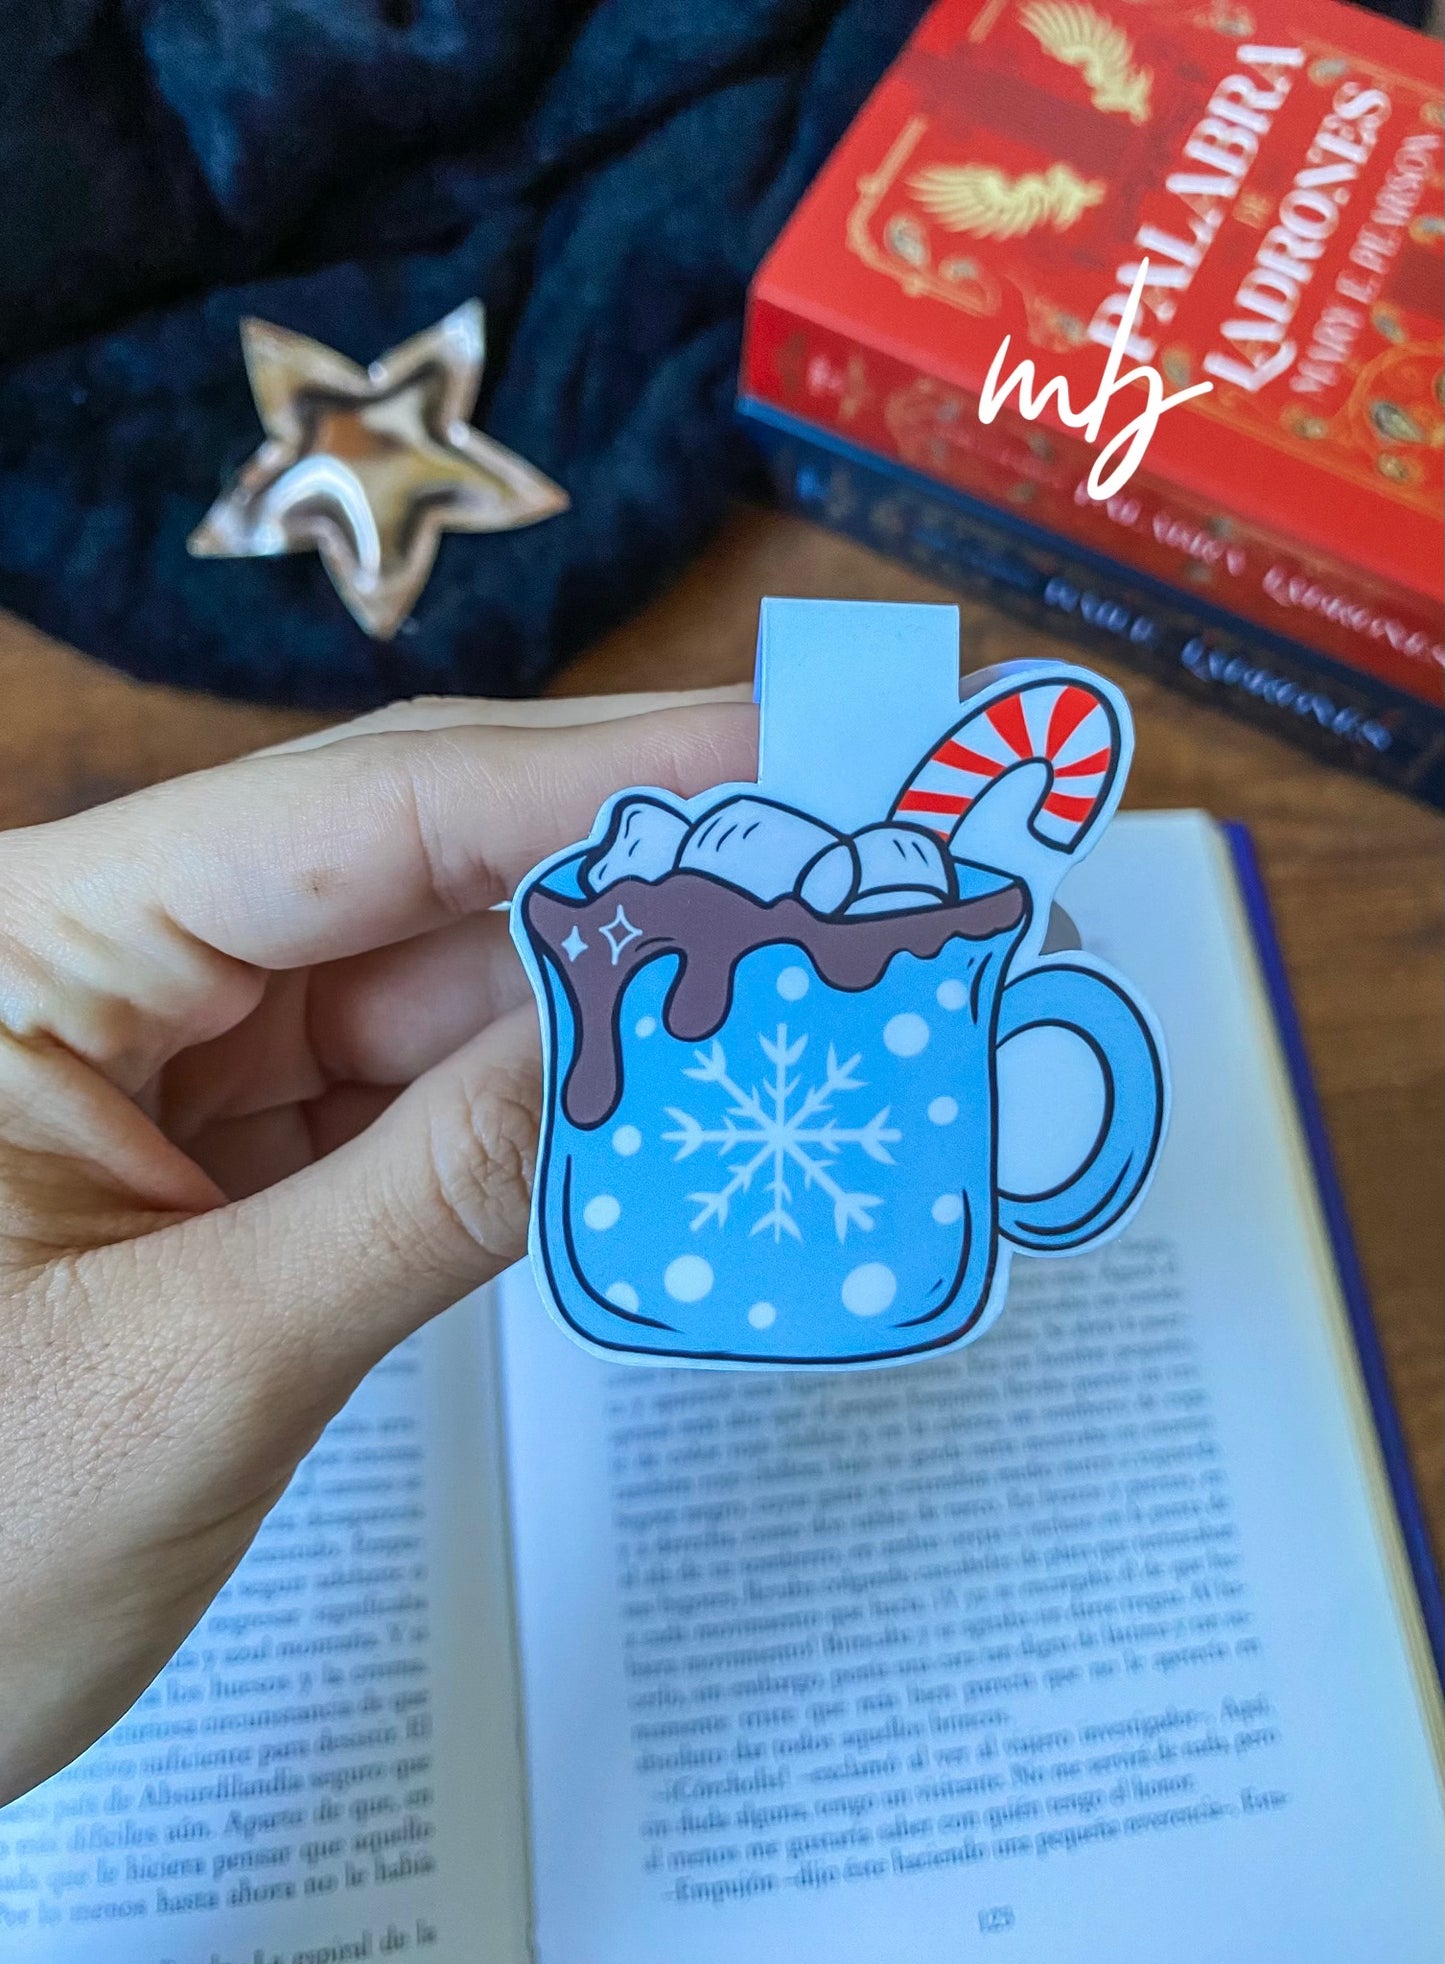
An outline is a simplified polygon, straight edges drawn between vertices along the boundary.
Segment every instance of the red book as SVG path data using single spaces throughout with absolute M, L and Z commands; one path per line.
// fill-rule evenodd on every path
M 833 155 L 755 278 L 741 384 L 745 396 L 951 487 L 1432 705 L 1442 697 L 1442 109 L 1439 46 L 1384 19 L 1323 0 L 939 0 Z M 1165 413 L 1133 481 L 1102 505 L 1083 489 L 1097 451 L 1059 418 L 1055 399 L 1032 421 L 1019 414 L 1017 391 L 989 425 L 977 413 L 986 375 L 1006 335 L 1005 378 L 1028 357 L 1038 386 L 1060 375 L 1076 409 L 1093 398 L 1141 258 L 1150 265 L 1125 367 L 1148 362 L 1172 391 L 1207 379 L 1213 390 Z M 1115 398 L 1100 443 L 1144 406 L 1137 385 Z

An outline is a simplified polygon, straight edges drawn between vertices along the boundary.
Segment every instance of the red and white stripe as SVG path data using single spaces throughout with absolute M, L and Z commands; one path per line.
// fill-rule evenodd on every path
M 908 780 L 891 815 L 927 826 L 950 841 L 980 796 L 1004 775 L 1027 762 L 1041 762 L 1049 767 L 1048 787 L 1031 823 L 1039 837 L 1062 851 L 1071 851 L 1106 799 L 1117 770 L 1121 747 L 1117 718 L 1103 694 L 1083 681 L 1042 679 L 1026 682 L 974 710 L 949 732 Z

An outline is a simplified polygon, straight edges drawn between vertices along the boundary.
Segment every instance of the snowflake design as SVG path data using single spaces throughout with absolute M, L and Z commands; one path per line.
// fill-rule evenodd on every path
M 801 1242 L 803 1233 L 791 1209 L 795 1196 L 792 1181 L 801 1176 L 802 1190 L 816 1189 L 831 1202 L 837 1239 L 844 1240 L 850 1225 L 866 1231 L 873 1227 L 872 1210 L 883 1204 L 877 1195 L 846 1190 L 831 1171 L 846 1147 L 855 1147 L 878 1163 L 894 1164 L 888 1147 L 902 1137 L 888 1122 L 890 1108 L 884 1105 L 865 1126 L 841 1126 L 831 1110 L 834 1098 L 867 1088 L 856 1074 L 859 1054 L 840 1064 L 834 1047 L 829 1045 L 824 1076 L 792 1104 L 803 1083 L 796 1071 L 810 1040 L 804 1034 L 790 1042 L 786 1024 L 779 1024 L 774 1038 L 760 1035 L 758 1041 L 772 1071 L 760 1087 L 742 1088 L 731 1075 L 721 1041 L 694 1052 L 696 1063 L 684 1076 L 716 1087 L 731 1101 L 720 1122 L 710 1126 L 676 1107 L 665 1108 L 676 1129 L 663 1134 L 664 1141 L 677 1145 L 674 1164 L 711 1145 L 729 1166 L 721 1188 L 687 1195 L 699 1208 L 691 1224 L 694 1233 L 710 1220 L 725 1226 L 735 1196 L 750 1193 L 759 1174 L 770 1203 L 748 1229 L 751 1236 L 770 1231 L 776 1243 L 786 1234 Z

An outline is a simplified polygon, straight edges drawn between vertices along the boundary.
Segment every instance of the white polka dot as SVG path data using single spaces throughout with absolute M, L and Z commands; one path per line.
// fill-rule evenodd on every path
M 936 992 L 936 1000 L 943 1009 L 956 1012 L 964 1007 L 968 999 L 967 991 L 962 981 L 952 978 L 941 983 Z
M 640 1299 L 636 1290 L 629 1284 L 624 1281 L 616 1281 L 605 1292 L 606 1300 L 616 1307 L 634 1314 L 638 1311 Z
M 791 1002 L 799 1001 L 806 995 L 809 985 L 809 979 L 804 969 L 797 966 L 790 966 L 781 971 L 776 982 L 777 993 L 785 1000 Z
M 613 1148 L 620 1156 L 627 1157 L 633 1156 L 640 1150 L 642 1143 L 642 1136 L 639 1129 L 631 1124 L 623 1124 L 617 1128 L 612 1137 Z
M 666 1292 L 675 1301 L 687 1303 L 699 1301 L 709 1293 L 713 1285 L 714 1275 L 711 1265 L 702 1257 L 690 1253 L 676 1258 L 666 1267 L 663 1280 Z
M 844 1279 L 841 1290 L 842 1305 L 855 1316 L 869 1317 L 882 1313 L 890 1306 L 896 1293 L 896 1278 L 892 1270 L 882 1263 L 865 1263 L 853 1269 Z
M 888 1050 L 899 1057 L 913 1057 L 922 1052 L 929 1042 L 930 1034 L 929 1028 L 923 1017 L 914 1012 L 904 1012 L 891 1017 L 884 1026 L 883 1041 Z
M 621 1207 L 617 1199 L 609 1194 L 600 1194 L 590 1199 L 584 1206 L 582 1218 L 588 1228 L 599 1231 L 607 1230 L 614 1226 L 620 1217 Z
M 941 1195 L 934 1201 L 931 1211 L 933 1220 L 940 1225 L 948 1225 L 956 1222 L 962 1217 L 963 1203 L 960 1195 L 956 1193 L 946 1193 Z
M 927 1116 L 932 1123 L 939 1126 L 950 1124 L 957 1118 L 959 1109 L 957 1101 L 950 1096 L 945 1095 L 934 1098 L 927 1107 Z
M 634 1030 L 636 1037 L 643 1039 L 650 1037 L 657 1030 L 657 1023 L 655 1018 L 651 1016 L 643 1016 L 635 1023 Z
M 769 1328 L 776 1320 L 777 1312 L 774 1305 L 766 1301 L 759 1301 L 752 1305 L 747 1313 L 747 1320 L 754 1329 L 763 1330 Z

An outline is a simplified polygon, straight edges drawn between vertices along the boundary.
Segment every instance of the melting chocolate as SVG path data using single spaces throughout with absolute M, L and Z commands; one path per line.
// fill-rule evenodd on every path
M 699 1042 L 720 1028 L 730 1010 L 736 966 L 745 955 L 766 944 L 789 943 L 806 950 L 820 976 L 836 989 L 854 992 L 872 987 L 900 951 L 931 960 L 952 937 L 981 940 L 1006 931 L 1023 921 L 1027 902 L 1016 883 L 974 898 L 900 914 L 835 920 L 821 918 L 790 894 L 767 904 L 705 875 L 677 871 L 654 883 L 623 878 L 597 896 L 575 899 L 534 887 L 523 902 L 524 919 L 535 945 L 547 952 L 571 1001 L 578 1038 L 562 1091 L 563 1110 L 573 1125 L 591 1129 L 611 1116 L 621 1096 L 620 1008 L 627 982 L 645 964 L 672 954 L 682 962 L 663 1009 L 664 1026 L 678 1040 Z

